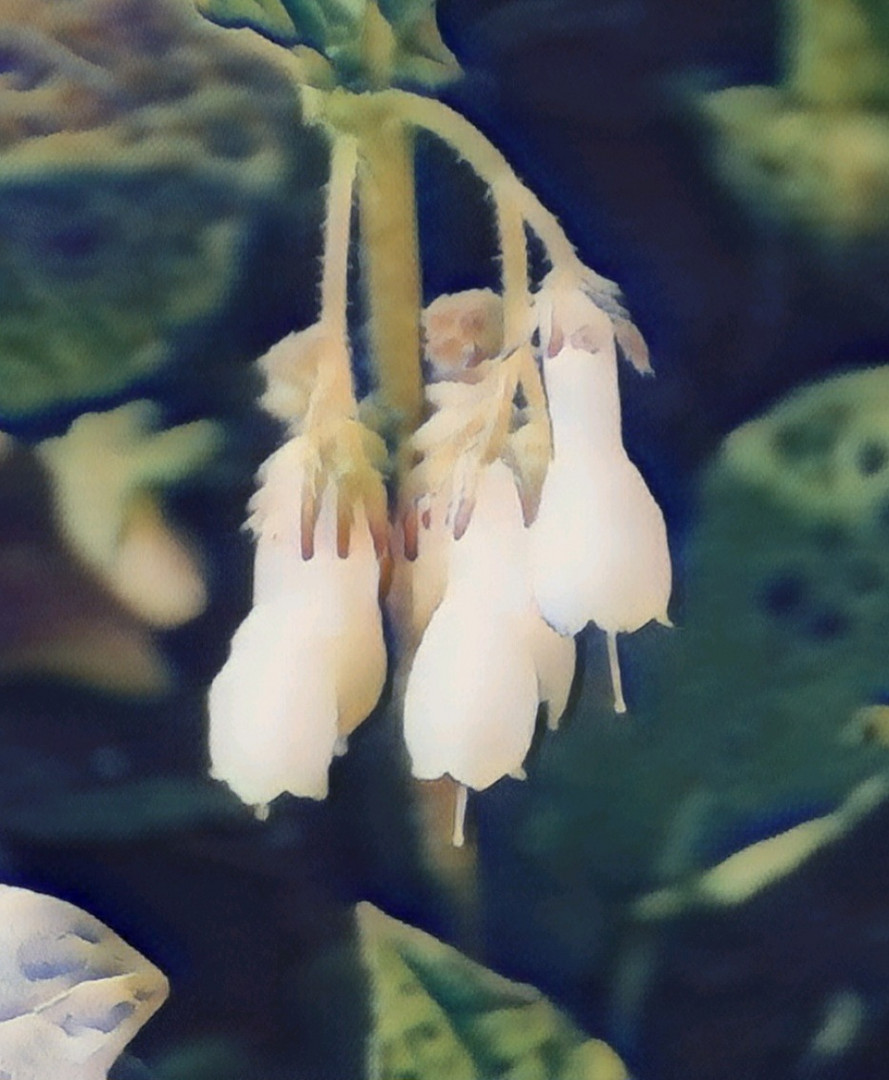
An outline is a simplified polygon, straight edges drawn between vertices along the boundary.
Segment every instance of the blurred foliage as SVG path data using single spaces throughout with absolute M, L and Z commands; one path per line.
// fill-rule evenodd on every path
M 220 1035 L 196 1040 L 173 1048 L 155 1066 L 151 1074 L 157 1080 L 244 1080 L 249 1075 L 252 1064 L 248 1053 L 235 1041 Z
M 370 1034 L 371 1080 L 401 1080 L 409 1076 L 424 1080 L 476 1078 L 487 1080 L 627 1080 L 629 1074 L 616 1054 L 605 1043 L 587 1039 L 533 988 L 513 983 L 472 962 L 452 948 L 364 903 L 357 908 L 363 955 L 370 970 L 374 999 L 375 1030 Z
M 112 393 L 164 364 L 183 332 L 215 315 L 235 284 L 249 226 L 270 198 L 279 197 L 300 170 L 297 97 L 285 79 L 237 38 L 230 40 L 175 0 L 88 0 L 75 6 L 18 0 L 4 7 L 4 47 L 0 91 L 0 412 L 12 416 L 70 400 Z
M 63 789 L 37 799 L 8 799 L 0 802 L 0 819 L 6 834 L 32 842 L 91 843 L 137 842 L 158 835 L 169 836 L 176 832 L 244 820 L 244 807 L 222 786 L 190 777 L 169 775 L 140 778 L 99 788 Z M 45 768 L 40 775 L 48 780 Z
M 460 68 L 438 32 L 434 0 L 350 0 L 196 0 L 198 7 L 208 18 L 225 26 L 251 28 L 274 41 L 292 48 L 305 60 L 304 48 L 313 50 L 330 63 L 328 68 L 316 62 L 305 67 L 307 77 L 323 86 L 336 82 L 358 89 L 398 83 L 418 84 L 432 88 L 457 78 Z
M 597 631 L 588 633 L 579 695 L 558 736 L 544 735 L 526 785 L 495 793 L 479 811 L 488 924 L 496 941 L 492 963 L 555 992 L 581 1002 L 581 1022 L 594 1026 L 605 1013 L 622 1049 L 647 1036 L 649 1023 L 675 1047 L 683 1040 L 668 1034 L 647 1004 L 661 948 L 673 932 L 669 925 L 639 922 L 638 898 L 666 886 L 692 943 L 695 927 L 688 909 L 706 882 L 731 889 L 736 903 L 756 903 L 765 887 L 804 874 L 824 839 L 840 841 L 884 800 L 889 758 L 879 723 L 888 688 L 885 644 L 889 630 L 889 567 L 885 523 L 889 500 L 889 368 L 846 374 L 802 390 L 728 437 L 703 478 L 697 520 L 683 548 L 683 587 L 672 633 L 651 627 L 623 644 L 630 714 L 620 719 L 611 712 L 605 648 Z M 851 932 L 856 884 L 852 874 L 835 884 L 845 898 L 831 914 L 839 934 Z M 755 988 L 741 971 L 724 979 L 746 1010 Z M 707 1031 L 706 989 L 695 988 L 694 1024 Z M 802 1052 L 803 1029 L 782 1026 L 789 1056 Z M 805 923 L 795 948 L 818 951 L 817 930 Z M 748 929 L 767 971 L 772 960 L 751 916 Z M 765 1012 L 781 1008 L 779 979 L 758 1007 Z M 682 959 L 683 977 L 694 982 L 693 962 Z M 746 1054 L 766 1053 L 751 1034 Z M 712 968 L 719 971 L 717 944 L 713 944 Z M 735 956 L 730 933 L 724 948 Z M 699 969 L 710 972 L 709 953 Z M 728 915 L 717 924 L 727 933 Z
M 139 697 L 160 695 L 170 690 L 171 672 L 147 629 L 74 554 L 53 512 L 50 484 L 35 455 L 9 441 L 10 451 L 0 464 L 0 611 L 0 680 L 14 679 L 30 672 Z
M 782 82 L 777 86 L 738 86 L 705 95 L 702 109 L 718 136 L 715 164 L 748 204 L 800 224 L 836 242 L 884 232 L 889 226 L 889 14 L 884 0 L 785 0 Z

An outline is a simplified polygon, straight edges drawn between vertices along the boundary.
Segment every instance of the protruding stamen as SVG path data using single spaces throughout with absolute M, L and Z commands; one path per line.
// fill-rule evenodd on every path
M 623 695 L 621 674 L 618 654 L 616 633 L 607 632 L 606 636 L 610 671 L 614 698 L 614 710 L 616 714 L 626 713 L 627 709 Z
M 453 834 L 453 846 L 458 848 L 463 846 L 465 841 L 465 819 L 468 794 L 468 790 L 466 786 L 462 784 L 458 784 L 456 788 L 455 803 L 454 829 Z

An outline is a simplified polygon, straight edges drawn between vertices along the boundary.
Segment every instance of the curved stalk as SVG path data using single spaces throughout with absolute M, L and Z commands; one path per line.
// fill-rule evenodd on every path
M 544 244 L 553 267 L 587 277 L 590 272 L 581 262 L 558 220 L 518 178 L 505 157 L 474 125 L 459 113 L 439 101 L 396 89 L 388 89 L 376 97 L 405 122 L 429 131 L 451 146 L 492 189 L 496 187 L 507 192 L 524 219 Z
M 529 342 L 530 332 L 531 298 L 528 282 L 528 266 L 524 216 L 515 202 L 515 185 L 499 181 L 492 185 L 498 231 L 500 237 L 504 315 L 504 351 L 508 354 L 515 352 L 518 379 L 522 386 L 530 414 L 534 419 L 545 423 L 549 432 L 549 421 L 544 388 Z

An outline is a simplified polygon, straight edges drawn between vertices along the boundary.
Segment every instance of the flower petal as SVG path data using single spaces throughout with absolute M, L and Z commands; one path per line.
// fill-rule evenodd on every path
M 553 429 L 554 457 L 544 483 L 538 516 L 530 530 L 535 597 L 546 620 L 561 633 L 577 633 L 589 620 L 609 632 L 635 631 L 653 619 L 668 622 L 666 611 L 671 589 L 671 569 L 664 517 L 641 476 L 624 451 L 621 440 L 615 357 L 613 347 L 592 354 L 568 346 L 544 363 Z
M 316 639 L 307 625 L 294 614 L 291 604 L 279 601 L 254 607 L 234 636 L 230 657 L 213 682 L 209 694 L 211 775 L 226 782 L 243 801 L 254 806 L 266 804 L 283 792 L 320 799 L 327 795 L 327 775 L 337 737 L 335 651 L 328 641 Z
M 405 735 L 415 777 L 431 780 L 448 773 L 459 782 L 479 790 L 520 769 L 533 738 L 538 701 L 534 662 L 519 620 L 490 610 L 482 603 L 462 603 L 446 598 L 433 616 L 418 649 L 408 678 L 404 706 Z
M 535 612 L 528 615 L 528 631 L 537 673 L 539 699 L 547 704 L 547 725 L 552 730 L 556 729 L 565 710 L 573 682 L 576 664 L 576 645 L 573 637 L 558 634 Z

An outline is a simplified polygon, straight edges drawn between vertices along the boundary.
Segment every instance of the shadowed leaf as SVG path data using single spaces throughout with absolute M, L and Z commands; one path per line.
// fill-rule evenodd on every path
M 628 1074 L 617 1055 L 599 1040 L 588 1040 L 534 988 L 502 978 L 429 935 L 390 918 L 366 902 L 356 908 L 363 952 L 373 985 L 375 1026 L 371 1042 L 371 1075 L 374 1080 L 393 1080 L 409 1076 L 424 1080 L 508 1077 L 514 1080 L 626 1080 Z

